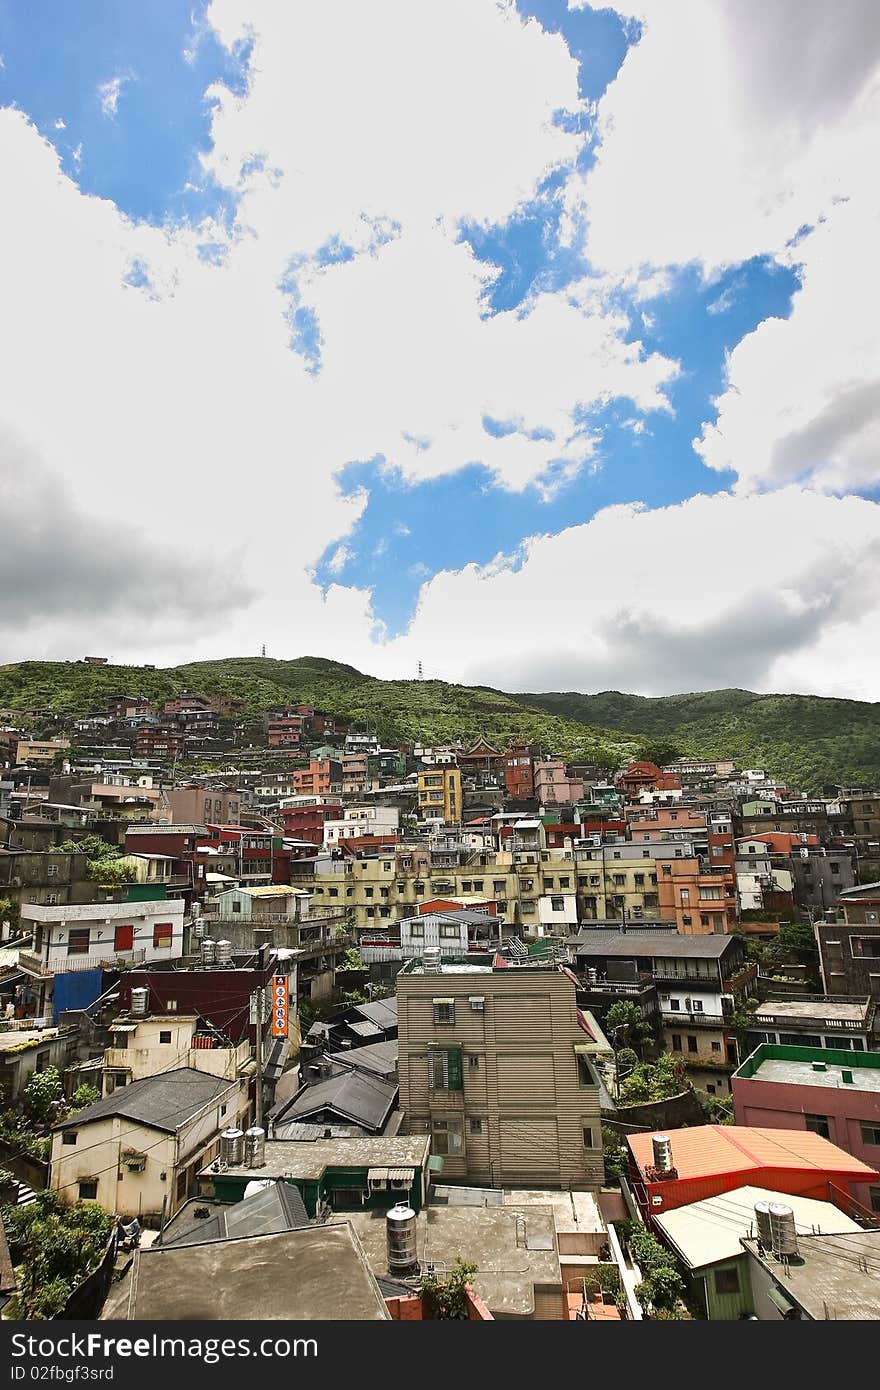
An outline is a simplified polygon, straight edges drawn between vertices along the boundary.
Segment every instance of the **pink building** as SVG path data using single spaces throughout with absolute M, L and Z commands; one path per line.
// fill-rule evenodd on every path
M 569 804 L 581 800 L 584 795 L 584 779 L 568 777 L 565 764 L 561 759 L 536 762 L 534 770 L 534 783 L 535 795 L 543 804 Z
M 731 1077 L 736 1124 L 782 1130 L 813 1131 L 875 1170 L 880 1166 L 880 1053 L 835 1049 L 761 1044 Z M 870 1181 L 852 1186 L 854 1198 L 880 1221 L 880 1186 Z

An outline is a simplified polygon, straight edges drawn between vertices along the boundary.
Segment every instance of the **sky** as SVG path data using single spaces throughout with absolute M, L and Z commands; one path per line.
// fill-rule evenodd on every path
M 105 655 L 118 662 L 169 664 L 234 655 L 328 655 L 385 678 L 425 676 L 519 689 L 624 690 L 651 695 L 733 686 L 880 700 L 880 307 L 875 286 L 880 209 L 876 156 L 880 93 L 880 7 L 872 0 L 632 0 L 620 11 L 567 0 L 186 0 L 120 1 L 0 0 L 0 661 Z

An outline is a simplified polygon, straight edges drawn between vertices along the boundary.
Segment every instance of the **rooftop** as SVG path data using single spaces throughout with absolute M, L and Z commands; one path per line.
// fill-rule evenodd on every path
M 570 939 L 579 954 L 627 957 L 641 956 L 720 959 L 737 938 L 730 934 L 714 933 L 703 935 L 690 935 L 673 932 L 652 933 L 587 930 Z
M 60 1130 L 118 1116 L 149 1128 L 173 1134 L 193 1116 L 237 1084 L 188 1067 L 184 1067 L 142 1079 L 127 1085 L 53 1126 L 53 1130 Z
M 102 1320 L 176 1321 L 183 1320 L 234 1321 L 253 1318 L 273 1321 L 372 1320 L 390 1317 L 352 1225 L 347 1222 L 192 1245 L 138 1249 L 130 1275 L 114 1287 L 101 1315 Z
M 439 1271 L 454 1265 L 457 1255 L 479 1267 L 473 1279 L 474 1290 L 497 1316 L 531 1317 L 535 1309 L 535 1285 L 562 1288 L 553 1207 L 523 1203 L 519 1211 L 516 1206 L 431 1206 L 420 1211 L 416 1218 L 416 1250 L 421 1267 L 431 1261 Z M 388 1276 L 385 1211 L 354 1212 L 348 1218 L 360 1239 L 374 1276 Z
M 397 1099 L 398 1079 L 386 1081 L 377 1076 L 357 1071 L 344 1071 L 339 1074 L 307 1086 L 275 1116 L 275 1133 L 283 1139 L 284 1123 L 289 1120 L 302 1120 L 329 1109 L 346 1121 L 374 1130 L 382 1129 Z
M 629 1135 L 626 1140 L 641 1171 L 653 1165 L 653 1136 L 664 1132 L 671 1141 L 673 1163 L 680 1180 L 690 1180 L 740 1172 L 746 1173 L 764 1169 L 795 1170 L 813 1170 L 821 1174 L 847 1174 L 850 1181 L 866 1181 L 876 1176 L 873 1170 L 821 1136 L 810 1131 L 719 1125 L 704 1125 L 665 1131 Z
M 423 1168 L 428 1156 L 430 1137 L 426 1135 L 385 1137 L 360 1135 L 348 1138 L 319 1138 L 292 1140 L 267 1140 L 265 1147 L 265 1164 L 262 1168 L 231 1167 L 224 1171 L 224 1177 L 240 1177 L 257 1179 L 289 1178 L 293 1180 L 318 1181 L 328 1167 L 364 1168 L 380 1166 Z M 211 1165 L 201 1171 L 200 1179 L 213 1179 L 216 1169 Z M 311 1126 L 317 1134 L 323 1134 L 323 1127 Z
M 223 1203 L 196 1198 L 186 1202 L 162 1230 L 160 1243 L 163 1247 L 200 1244 L 208 1241 L 266 1234 L 308 1226 L 310 1222 L 298 1188 L 292 1183 L 264 1180 L 264 1186 L 239 1202 Z
M 766 1001 L 755 1010 L 753 1017 L 758 1022 L 766 1018 L 789 1018 L 793 1020 L 802 1019 L 810 1021 L 816 1020 L 836 1019 L 857 1025 L 864 1024 L 870 1012 L 871 1002 L 868 998 L 857 1002 L 838 1002 L 832 999 L 817 998 L 812 1000 L 804 999 L 793 999 Z
M 653 1216 L 655 1223 L 689 1268 L 695 1270 L 743 1255 L 741 1239 L 756 1235 L 754 1206 L 762 1201 L 784 1204 L 792 1209 L 798 1234 L 859 1232 L 862 1228 L 832 1203 L 751 1186 L 744 1187 Z
M 734 1075 L 734 1079 L 752 1080 L 876 1093 L 880 1095 L 880 1054 L 857 1051 L 762 1044 L 743 1063 Z
M 798 1240 L 799 1255 L 785 1264 L 771 1257 L 759 1257 L 754 1241 L 747 1242 L 747 1248 L 772 1275 L 777 1284 L 813 1320 L 880 1320 L 880 1231 L 861 1231 L 857 1233 L 802 1236 Z

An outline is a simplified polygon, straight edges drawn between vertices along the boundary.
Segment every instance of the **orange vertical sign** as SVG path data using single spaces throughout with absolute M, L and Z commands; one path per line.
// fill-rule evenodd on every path
M 274 976 L 272 982 L 272 1037 L 288 1037 L 289 1002 L 289 987 L 288 976 Z

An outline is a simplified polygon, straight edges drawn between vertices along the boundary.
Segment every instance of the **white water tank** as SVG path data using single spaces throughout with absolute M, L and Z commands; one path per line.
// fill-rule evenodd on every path
M 215 962 L 216 943 L 210 938 L 203 937 L 200 944 L 200 954 L 201 964 L 203 967 L 212 966 Z
M 772 1252 L 778 1257 L 793 1258 L 798 1257 L 798 1243 L 794 1213 L 790 1206 L 779 1203 L 770 1203 L 769 1210 Z
M 386 1237 L 388 1270 L 390 1274 L 409 1274 L 418 1271 L 416 1236 L 416 1213 L 407 1205 L 399 1203 L 386 1213 Z
M 220 1134 L 220 1158 L 222 1163 L 229 1167 L 238 1167 L 242 1166 L 244 1154 L 244 1132 L 237 1128 L 229 1128 Z
M 225 966 L 231 964 L 232 958 L 232 943 L 227 940 L 217 940 L 215 950 L 215 963 L 219 966 Z
M 265 1166 L 265 1132 L 261 1127 L 253 1126 L 246 1131 L 244 1137 L 244 1166 L 250 1168 L 259 1168 Z
M 770 1202 L 763 1200 L 756 1203 L 754 1209 L 758 1237 L 767 1250 L 772 1250 L 772 1238 L 770 1214 Z
M 131 1004 L 130 1011 L 133 1017 L 145 1017 L 148 1012 L 148 1006 L 149 992 L 146 987 L 133 987 L 131 991 Z
M 654 1166 L 658 1172 L 667 1172 L 673 1167 L 671 1144 L 670 1138 L 664 1134 L 655 1134 L 652 1138 L 652 1143 Z

